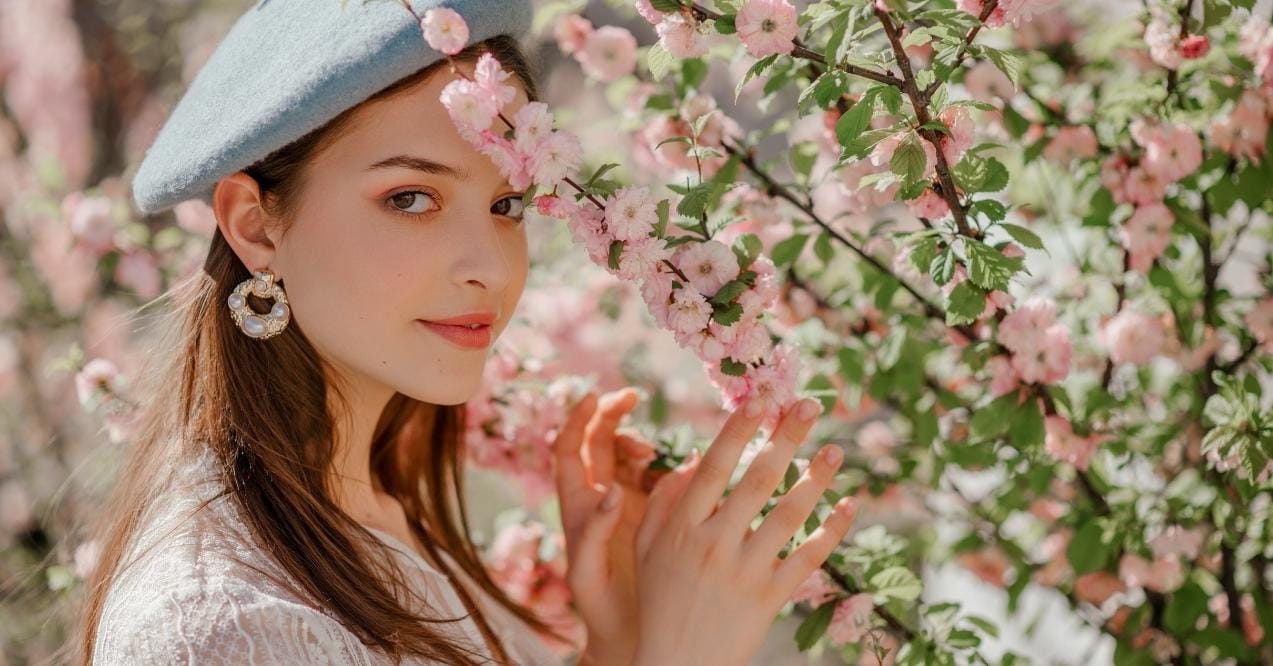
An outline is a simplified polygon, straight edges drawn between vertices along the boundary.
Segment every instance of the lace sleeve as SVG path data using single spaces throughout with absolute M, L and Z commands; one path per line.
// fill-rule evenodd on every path
M 365 647 L 336 621 L 313 609 L 241 584 L 219 584 L 208 580 L 203 586 L 153 590 L 139 589 L 103 614 L 94 651 L 94 664 L 267 664 L 369 664 Z

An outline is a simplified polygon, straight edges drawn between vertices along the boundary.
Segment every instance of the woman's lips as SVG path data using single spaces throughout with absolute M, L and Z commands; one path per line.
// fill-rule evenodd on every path
M 428 329 L 458 346 L 468 349 L 481 349 L 489 347 L 492 341 L 492 328 L 488 325 L 481 325 L 474 328 L 467 326 L 450 325 L 440 324 L 423 320 L 417 320 Z

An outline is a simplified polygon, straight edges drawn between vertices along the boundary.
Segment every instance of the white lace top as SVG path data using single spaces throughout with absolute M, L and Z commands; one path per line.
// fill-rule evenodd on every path
M 143 553 L 140 560 L 128 567 L 110 589 L 101 617 L 94 650 L 94 664 L 329 664 L 376 665 L 393 663 L 386 654 L 365 645 L 331 615 L 292 594 L 277 580 L 286 580 L 286 574 L 251 538 L 230 497 L 219 497 L 201 511 L 194 511 L 204 500 L 217 496 L 223 487 L 215 473 L 214 457 L 208 452 L 174 475 L 174 483 L 130 551 Z M 450 580 L 412 549 L 383 531 L 369 530 L 385 543 L 411 586 L 438 617 L 460 617 L 468 615 Z M 479 603 L 514 664 L 563 664 L 530 629 L 466 578 L 462 582 Z M 433 625 L 467 641 L 482 654 L 491 658 L 474 620 L 467 618 L 460 622 Z M 445 553 L 457 577 L 464 574 Z

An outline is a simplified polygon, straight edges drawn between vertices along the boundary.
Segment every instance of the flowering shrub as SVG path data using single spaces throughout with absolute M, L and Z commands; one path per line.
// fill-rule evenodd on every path
M 1273 478 L 1273 276 L 1271 272 L 1273 28 L 1255 3 L 1200 0 L 1074 7 L 1045 0 L 821 0 L 637 0 L 632 24 L 594 26 L 580 1 L 544 2 L 536 22 L 612 107 L 607 114 L 554 114 L 540 102 L 503 114 L 514 93 L 497 62 L 486 57 L 443 93 L 453 121 L 548 221 L 559 220 L 577 248 L 554 258 L 588 256 L 601 275 L 572 324 L 610 328 L 591 344 L 562 329 L 533 345 L 511 328 L 489 367 L 485 392 L 469 403 L 468 460 L 517 481 L 518 496 L 541 520 L 506 520 L 489 556 L 496 581 L 570 635 L 553 523 L 549 445 L 583 374 L 609 387 L 632 381 L 654 388 L 647 416 L 656 427 L 691 421 L 703 433 L 714 425 L 672 359 L 695 358 L 727 410 L 752 393 L 769 397 L 772 417 L 801 393 L 819 396 L 827 409 L 813 439 L 843 444 L 849 461 L 809 527 L 844 494 L 860 498 L 862 526 L 792 598 L 796 646 L 866 663 L 1014 662 L 986 608 L 932 596 L 923 564 L 961 566 L 1018 610 L 1026 592 L 1054 596 L 1097 633 L 1118 663 L 1265 663 L 1273 661 Z M 123 315 L 196 269 L 212 220 L 205 206 L 184 203 L 171 219 L 135 220 L 119 176 L 149 139 L 139 128 L 97 159 L 84 141 L 92 126 L 80 81 L 87 61 L 63 2 L 0 5 L 6 96 L 0 119 L 0 272 L 0 401 L 22 419 L 0 438 L 0 534 L 5 592 L 55 608 L 94 561 L 95 543 L 79 543 L 68 526 L 91 505 L 91 493 L 53 497 L 73 467 L 102 468 L 111 451 L 89 448 L 84 424 L 62 416 L 77 397 L 101 419 L 107 442 L 127 439 L 132 408 L 125 379 L 145 350 L 132 342 Z M 424 37 L 443 53 L 457 53 L 469 39 L 459 15 L 438 9 L 417 18 Z M 695 432 L 664 427 L 654 468 L 673 464 L 696 443 Z M 647 345 L 676 345 L 650 354 L 617 375 L 615 353 Z M 37 45 L 13 28 L 34 25 L 53 35 Z M 43 114 L 40 99 L 66 99 L 65 113 Z M 39 632 L 23 618 L 6 639 Z M 546 359 L 557 346 L 587 360 Z M 25 48 L 62 57 L 19 58 Z M 780 494 L 804 464 L 795 461 Z

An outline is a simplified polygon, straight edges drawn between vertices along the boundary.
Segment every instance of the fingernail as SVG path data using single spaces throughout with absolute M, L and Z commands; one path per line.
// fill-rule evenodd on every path
M 824 449 L 822 453 L 824 461 L 829 465 L 833 467 L 838 467 L 841 463 L 843 459 L 843 453 L 839 447 L 834 445 L 831 445 Z
M 849 516 L 855 511 L 857 504 L 856 498 L 852 497 L 845 497 L 838 501 L 835 507 L 836 512 L 843 516 Z
M 752 418 L 759 416 L 763 408 L 762 401 L 758 398 L 753 397 L 748 399 L 744 409 L 745 416 Z
M 609 511 L 618 506 L 621 492 L 618 484 L 613 484 L 608 491 L 601 504 L 601 508 L 605 511 Z
M 820 405 L 816 400 L 808 399 L 803 401 L 799 408 L 798 415 L 802 420 L 810 420 L 817 416 L 820 411 Z

